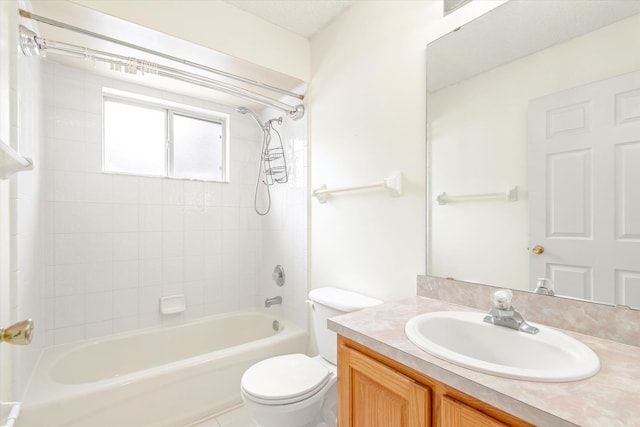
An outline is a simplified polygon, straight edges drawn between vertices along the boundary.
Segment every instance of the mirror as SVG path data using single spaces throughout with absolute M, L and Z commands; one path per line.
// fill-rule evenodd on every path
M 640 308 L 640 2 L 572 0 L 551 2 L 512 0 L 428 45 L 427 80 L 428 163 L 427 174 L 427 274 L 523 290 L 534 290 L 539 277 L 551 279 L 557 295 Z

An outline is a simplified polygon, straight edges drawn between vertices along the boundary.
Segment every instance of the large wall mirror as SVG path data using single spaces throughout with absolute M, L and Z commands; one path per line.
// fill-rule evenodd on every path
M 427 190 L 427 274 L 524 290 L 534 290 L 538 278 L 551 278 L 557 295 L 640 308 L 640 1 L 614 0 L 604 1 L 576 0 L 549 1 L 512 0 L 428 45 L 427 75 L 428 167 Z

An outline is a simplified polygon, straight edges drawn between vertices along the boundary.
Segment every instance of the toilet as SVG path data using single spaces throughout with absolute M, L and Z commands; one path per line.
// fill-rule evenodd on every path
M 289 354 L 266 359 L 251 366 L 243 375 L 241 381 L 241 393 L 245 406 L 254 422 L 263 427 L 336 427 L 337 386 L 337 353 L 336 334 L 327 328 L 327 318 L 381 304 L 380 300 L 342 289 L 326 287 L 312 290 L 309 294 L 309 301 L 311 306 L 315 336 L 320 355 L 312 357 L 302 354 Z

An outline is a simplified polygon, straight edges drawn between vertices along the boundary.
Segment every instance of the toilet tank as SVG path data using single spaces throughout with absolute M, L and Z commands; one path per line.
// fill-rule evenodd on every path
M 329 287 L 313 289 L 309 294 L 309 299 L 312 303 L 312 310 L 313 324 L 315 335 L 317 345 L 321 356 L 333 364 L 337 364 L 337 334 L 327 328 L 327 320 L 332 317 L 381 304 L 383 301 L 347 290 Z

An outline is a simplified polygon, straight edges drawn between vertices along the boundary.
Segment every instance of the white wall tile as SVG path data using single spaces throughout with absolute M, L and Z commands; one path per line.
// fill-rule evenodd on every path
M 110 335 L 113 333 L 113 323 L 111 319 L 105 321 L 93 323 L 86 324 L 85 329 L 85 338 L 88 339 L 97 338 Z
M 88 79 L 87 78 L 85 82 L 84 107 L 85 111 L 89 113 L 102 114 L 103 103 L 102 90 L 102 86 Z
M 140 260 L 139 265 L 139 283 L 140 287 L 154 286 L 162 284 L 162 262 L 160 258 L 155 259 L 146 259 Z
M 85 112 L 85 121 L 84 125 L 85 140 L 84 138 L 85 143 L 89 144 L 102 145 L 102 115 L 88 112 Z
M 223 225 L 223 208 L 219 206 L 208 206 L 204 208 L 203 218 L 203 222 L 204 230 L 221 230 Z
M 158 259 L 162 257 L 162 232 L 140 232 L 139 235 L 139 259 L 151 259 L 158 258 Z
M 150 286 L 148 287 L 141 287 L 139 290 L 139 296 L 138 311 L 140 314 L 151 313 L 159 313 L 159 302 L 161 295 L 161 286 Z
M 63 108 L 55 108 L 53 112 L 53 136 L 58 139 L 77 141 L 84 141 L 85 125 L 85 116 L 83 111 L 79 110 Z
M 139 226 L 139 231 L 162 231 L 162 205 L 139 205 Z
M 90 262 L 86 264 L 83 264 L 84 270 L 84 275 L 85 291 L 88 293 L 106 291 L 113 289 L 113 271 L 114 267 L 112 262 Z
M 222 210 L 222 227 L 224 230 L 235 231 L 239 230 L 240 220 L 240 208 L 236 207 L 231 207 L 225 206 Z
M 76 325 L 78 326 L 64 327 L 59 327 L 54 330 L 54 344 L 58 345 L 80 340 L 85 338 L 84 332 L 85 328 L 85 325 Z
M 85 262 L 85 242 L 83 234 L 56 234 L 53 238 L 54 253 L 53 253 L 55 265 L 66 264 L 77 264 Z
M 84 171 L 90 173 L 102 173 L 102 145 L 96 144 L 84 144 Z
M 54 267 L 54 294 L 56 297 L 82 294 L 85 290 L 85 283 L 84 264 L 67 264 L 65 265 L 58 265 Z
M 184 241 L 182 232 L 174 232 L 168 231 L 162 233 L 162 257 L 178 257 L 183 256 L 184 252 Z
M 203 206 L 204 202 L 204 183 L 199 181 L 185 181 L 183 190 L 184 192 L 184 204 L 190 206 Z
M 162 200 L 164 204 L 180 205 L 184 204 L 184 183 L 182 180 L 166 179 L 162 179 Z
M 183 235 L 184 241 L 184 248 L 183 252 L 185 256 L 189 256 L 204 255 L 205 252 L 204 245 L 205 234 L 201 231 L 185 231 Z
M 184 215 L 183 220 L 184 226 L 184 230 L 204 230 L 204 208 L 201 206 L 184 206 Z
M 113 291 L 108 291 L 106 292 L 92 293 L 85 295 L 85 322 L 89 324 L 99 322 L 110 320 L 113 318 Z
M 139 279 L 139 264 L 135 261 L 116 261 L 113 265 L 114 270 L 113 275 L 114 289 L 129 289 L 138 287 Z
M 114 228 L 113 205 L 105 203 L 86 203 L 84 206 L 84 214 L 81 221 L 83 231 L 91 233 L 97 233 L 112 232 Z
M 112 182 L 113 180 L 113 199 L 114 203 L 139 203 L 139 178 L 134 176 L 120 175 L 113 175 Z
M 204 233 L 204 254 L 209 256 L 216 255 L 221 255 L 223 252 L 223 234 L 222 230 L 205 230 Z
M 192 282 L 201 281 L 205 279 L 205 267 L 204 263 L 205 257 L 203 256 L 185 256 L 183 259 L 183 278 L 184 282 Z
M 54 317 L 55 315 L 54 323 L 56 329 L 72 326 L 84 325 L 84 320 L 85 308 L 84 295 L 69 295 L 71 296 L 66 296 L 54 298 Z
M 139 257 L 139 233 L 135 232 L 130 232 L 126 233 L 114 233 L 113 238 L 113 261 L 130 261 L 134 260 L 137 261 Z
M 183 282 L 183 257 L 173 257 L 171 258 L 162 258 L 162 285 L 171 284 L 175 284 Z
M 162 231 L 182 231 L 184 228 L 184 207 L 180 205 L 164 205 L 162 213 Z
M 54 171 L 54 179 L 55 185 L 53 189 L 53 200 L 58 201 L 66 201 L 71 202 L 84 200 L 85 188 L 85 176 L 83 173 L 62 171 Z
M 137 232 L 139 225 L 139 208 L 137 204 L 115 204 L 113 210 L 113 218 L 114 222 L 113 229 L 114 232 Z
M 53 164 L 55 169 L 61 171 L 67 171 L 82 172 L 86 170 L 85 159 L 85 144 L 81 141 L 64 140 L 59 139 L 52 140 L 54 146 L 53 149 L 54 162 Z
M 158 205 L 162 204 L 162 180 L 159 178 L 153 178 L 143 177 L 139 179 L 139 195 L 141 204 L 147 204 Z
M 84 200 L 88 202 L 107 203 L 113 203 L 113 194 L 112 175 L 99 173 L 96 174 L 90 173 L 85 174 Z
M 81 241 L 80 245 L 83 245 L 78 249 L 84 251 L 84 256 L 83 258 L 84 262 L 98 262 L 113 261 L 113 233 L 85 233 L 79 237 L 81 237 Z
M 53 227 L 47 229 L 52 232 L 59 233 L 75 233 L 84 231 L 85 204 L 77 202 L 56 202 L 54 203 L 49 203 L 53 205 L 54 216 Z
M 140 327 L 145 327 L 146 325 L 140 324 L 138 316 L 131 316 L 124 318 L 114 318 L 113 323 L 113 332 L 116 333 L 134 330 Z
M 125 318 L 135 316 L 138 314 L 139 295 L 139 291 L 136 287 L 132 289 L 116 289 L 113 294 L 113 315 L 114 319 Z
M 203 184 L 203 202 L 205 206 L 222 206 L 222 189 L 225 184 L 219 183 L 207 182 Z

